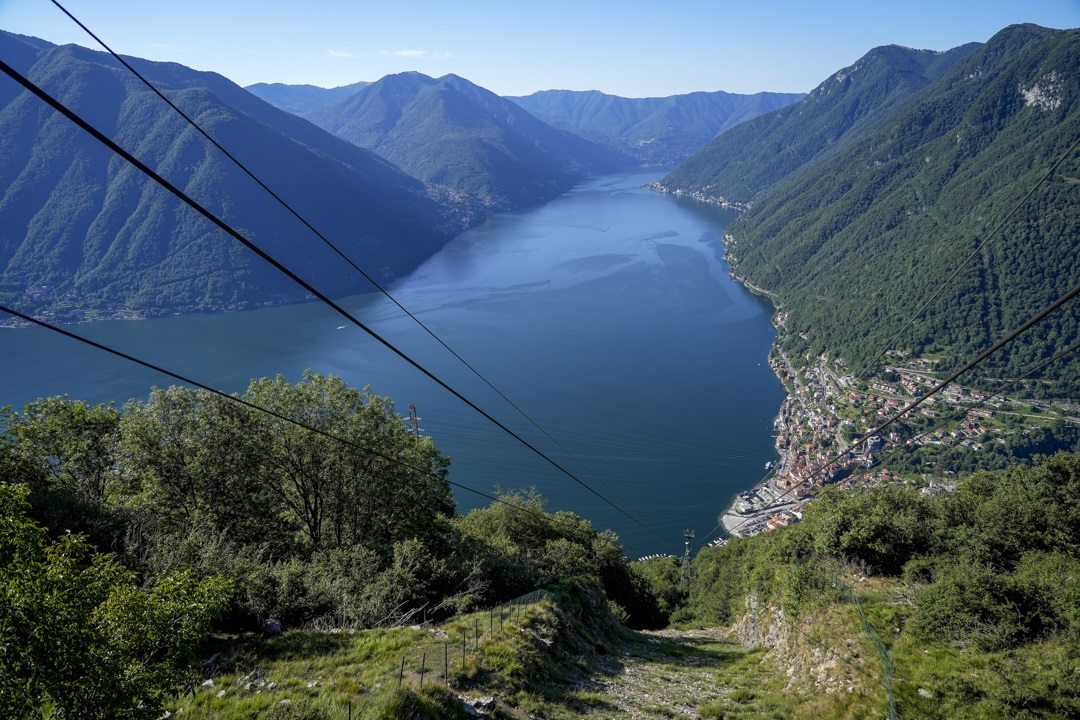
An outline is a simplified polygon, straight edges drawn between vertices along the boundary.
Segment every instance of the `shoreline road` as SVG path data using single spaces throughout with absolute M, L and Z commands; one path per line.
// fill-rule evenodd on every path
M 727 511 L 723 514 L 721 521 L 725 530 L 729 535 L 737 537 L 741 535 L 736 529 L 744 528 L 775 514 L 794 507 L 800 503 L 794 501 L 777 505 L 773 505 L 751 514 L 743 515 Z

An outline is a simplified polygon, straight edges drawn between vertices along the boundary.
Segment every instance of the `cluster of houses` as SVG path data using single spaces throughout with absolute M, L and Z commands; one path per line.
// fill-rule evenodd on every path
M 894 431 L 871 437 L 854 447 L 848 436 L 871 429 L 898 413 L 937 384 L 926 372 L 933 366 L 929 359 L 907 359 L 906 351 L 894 351 L 890 354 L 905 358 L 904 367 L 887 365 L 883 379 L 876 379 L 858 390 L 855 378 L 850 375 L 837 376 L 828 366 L 828 356 L 807 357 L 808 364 L 795 371 L 787 357 L 778 351 L 769 359 L 774 371 L 793 390 L 781 408 L 775 422 L 776 446 L 780 457 L 774 477 L 751 492 L 741 494 L 732 509 L 742 515 L 752 515 L 754 519 L 739 528 L 739 535 L 751 535 L 800 521 L 804 507 L 819 487 L 835 482 L 846 488 L 876 486 L 904 481 L 886 468 L 875 469 L 880 455 L 902 445 L 961 444 L 976 450 L 1002 430 L 985 426 L 985 421 L 995 414 L 991 407 L 972 408 L 954 421 L 932 431 L 904 439 Z M 933 420 L 963 404 L 979 403 L 998 406 L 1008 401 L 952 384 L 938 395 L 934 404 L 927 403 L 916 410 Z M 925 491 L 932 494 L 949 489 L 933 485 Z M 838 359 L 833 364 L 843 372 L 844 364 Z M 774 505 L 778 511 L 772 514 L 765 512 Z

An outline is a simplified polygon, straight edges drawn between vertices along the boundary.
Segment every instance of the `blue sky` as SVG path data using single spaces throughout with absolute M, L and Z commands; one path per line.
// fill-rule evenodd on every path
M 60 0 L 118 52 L 218 72 L 243 85 L 268 81 L 331 87 L 414 69 L 434 77 L 453 72 L 502 95 L 519 95 L 545 89 L 597 90 L 633 98 L 718 90 L 743 93 L 762 91 L 805 92 L 876 45 L 893 43 L 942 51 L 968 41 L 984 41 L 1006 25 L 1024 21 L 1057 28 L 1080 27 L 1080 0 L 908 0 L 901 2 L 830 0 L 779 0 L 754 2 L 723 0 L 668 0 L 664 3 L 633 0 L 554 0 L 520 3 L 509 0 L 402 0 L 374 3 L 363 0 L 258 0 Z M 57 43 L 95 44 L 48 0 L 0 0 L 0 29 L 35 36 Z

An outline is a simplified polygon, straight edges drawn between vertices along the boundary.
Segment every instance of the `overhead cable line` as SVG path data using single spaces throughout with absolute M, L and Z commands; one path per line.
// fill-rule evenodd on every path
M 808 482 L 842 460 L 867 443 L 870 437 L 876 436 L 882 431 L 941 391 L 960 377 L 977 366 L 1075 297 L 1080 294 L 1080 285 L 1077 285 L 1061 297 L 1040 311 L 1034 316 L 939 384 L 889 418 L 880 425 L 864 434 L 863 438 L 852 446 L 844 453 L 815 470 L 804 482 Z M 778 500 L 792 493 L 796 489 L 793 487 L 775 498 Z M 750 517 L 737 525 L 733 530 L 737 530 L 750 522 Z
M 894 335 L 877 355 L 860 371 L 859 378 L 887 352 L 902 334 L 943 291 L 980 251 L 1004 226 L 1080 145 L 1080 137 L 1078 137 L 1026 194 L 1021 198 L 977 247 L 968 256 L 939 287 L 937 291 L 918 308 L 900 330 Z M 1076 294 L 1078 288 L 1074 288 L 1064 298 L 1043 311 L 1034 319 L 1017 330 L 1014 334 L 997 344 L 975 361 L 895 415 L 877 428 L 866 433 L 863 439 L 851 447 L 843 454 L 816 470 L 807 480 L 811 479 L 849 455 L 866 443 L 869 437 L 874 436 L 949 384 L 955 379 L 979 363 L 1002 346 L 1040 320 Z M 734 530 L 741 528 L 751 520 L 747 519 L 737 525 Z M 777 497 L 782 498 L 793 492 L 794 487 Z
M 956 277 L 976 256 L 983 248 L 1004 226 L 1051 176 L 1057 169 L 1080 145 L 1080 136 L 1073 143 L 1051 166 L 1048 170 L 999 222 L 952 273 L 924 303 L 918 307 L 908 320 L 873 359 L 863 367 L 857 378 L 862 379 L 870 368 L 890 349 L 896 341 L 941 294 L 945 289 Z
M 1060 298 L 1046 307 L 1018 328 L 1002 339 L 936 386 L 885 421 L 879 426 L 868 433 L 866 438 L 857 443 L 853 448 L 859 447 L 866 442 L 869 436 L 876 435 L 923 403 L 1013 341 L 1022 334 L 1057 310 L 1080 293 L 1080 285 L 1077 285 Z
M 721 520 L 700 542 L 701 549 L 703 549 L 710 546 L 710 542 L 719 529 L 720 530 L 723 524 Z
M 912 444 L 949 424 L 962 418 L 972 411 L 977 410 L 986 405 L 995 394 L 1004 394 L 1023 381 L 1062 358 L 1080 349 L 1080 341 L 1055 354 L 1051 357 L 1005 385 L 994 394 L 989 395 L 983 399 L 960 408 L 960 411 L 950 417 L 946 417 L 940 420 L 930 428 L 919 433 L 909 440 L 907 444 Z M 888 451 L 888 455 L 896 453 L 902 448 L 898 447 Z
M 494 502 L 540 518 L 555 526 L 560 526 L 567 531 L 581 532 L 579 528 L 571 527 L 544 513 L 512 503 L 446 478 L 426 468 L 417 466 L 403 460 L 313 426 L 276 411 L 175 372 L 164 367 L 142 359 L 0 304 L 0 311 L 27 322 L 156 372 L 188 385 L 195 387 L 258 412 L 265 414 L 331 440 L 439 481 L 443 481 L 452 486 Z M 637 552 L 641 550 L 624 546 Z
M 119 145 L 99 131 L 73 111 L 22 75 L 4 61 L 0 60 L 0 70 L 132 165 L 197 212 L 354 325 L 362 330 L 389 350 L 566 476 L 644 529 L 666 541 L 673 542 L 610 500 L 474 403 L 365 324 L 331 299 L 204 207 Z
M 53 4 L 99 44 L 103 48 L 225 156 L 342 259 L 447 351 L 591 476 L 625 504 L 626 500 L 620 497 L 616 490 L 599 477 L 568 449 L 542 427 L 528 414 L 501 391 L 471 364 L 445 342 L 413 313 L 400 303 L 391 293 L 360 267 L 334 243 L 325 236 L 285 200 L 267 185 L 244 164 L 214 138 L 191 117 L 180 108 L 150 81 L 56 0 L 52 0 Z
M 963 418 L 969 413 L 986 405 L 990 400 L 992 396 L 988 396 L 982 400 L 962 407 L 955 415 L 943 419 L 936 423 L 930 428 L 919 433 L 908 441 L 908 445 L 914 443 L 951 423 Z M 1011 381 L 998 392 L 1003 393 L 1007 391 L 1032 375 L 1068 355 L 1080 349 L 1080 341 L 1059 352 L 1050 358 L 1031 369 L 1019 377 Z M 898 446 L 888 451 L 884 454 L 890 457 L 899 453 L 905 446 Z M 882 459 L 879 464 L 884 464 L 888 460 Z

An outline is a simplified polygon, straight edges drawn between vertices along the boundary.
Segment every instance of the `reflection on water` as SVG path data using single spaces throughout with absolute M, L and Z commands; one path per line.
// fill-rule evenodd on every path
M 682 202 L 639 189 L 653 176 L 613 176 L 593 180 L 539 209 L 499 216 L 461 236 L 391 291 L 396 298 L 578 458 L 569 458 L 386 299 L 375 295 L 356 296 L 343 304 L 360 319 L 583 480 L 606 493 L 605 484 L 668 539 L 664 541 L 636 525 L 490 425 L 352 325 L 319 304 L 289 306 L 242 313 L 82 325 L 76 328 L 103 342 L 229 391 L 242 391 L 250 377 L 281 374 L 295 381 L 306 367 L 342 375 L 349 382 L 418 406 L 422 427 L 453 460 L 452 479 L 481 490 L 535 485 L 550 501 L 551 509 L 572 509 L 619 533 L 632 553 L 681 552 L 683 528 L 694 528 L 703 539 L 732 495 L 760 480 L 765 461 L 773 459 L 771 421 L 783 396 L 765 361 L 773 335 L 766 304 L 729 280 L 720 238 L 732 212 Z M 38 330 L 0 331 L 0 404 L 20 404 L 40 396 L 64 393 L 95 402 L 145 396 L 150 386 L 170 381 Z M 459 493 L 462 509 L 487 502 Z

